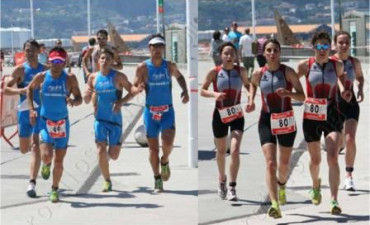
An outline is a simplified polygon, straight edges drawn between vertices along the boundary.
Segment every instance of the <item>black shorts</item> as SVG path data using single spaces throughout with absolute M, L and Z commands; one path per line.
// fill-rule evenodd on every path
M 270 113 L 267 113 L 261 112 L 259 121 L 258 126 L 259 135 L 261 146 L 262 146 L 267 143 L 272 143 L 276 145 L 278 140 L 279 145 L 286 147 L 292 147 L 294 144 L 295 137 L 296 135 L 296 131 L 295 131 L 291 133 L 278 135 L 273 135 L 271 131 Z
M 350 102 L 347 103 L 345 100 L 341 99 L 340 98 L 339 103 L 340 115 L 343 122 L 347 120 L 352 119 L 356 120 L 358 123 L 360 111 L 359 105 L 356 99 L 356 97 L 353 97 Z
M 304 137 L 306 142 L 311 142 L 320 141 L 321 136 L 323 131 L 325 138 L 329 133 L 334 132 L 341 132 L 341 131 L 343 127 L 343 122 L 341 119 L 336 103 L 332 103 L 328 105 L 327 110 L 327 120 L 325 121 L 319 121 L 307 119 L 303 119 L 303 127 Z
M 231 122 L 227 123 L 223 123 L 221 120 L 221 118 L 217 108 L 215 108 L 213 115 L 212 125 L 214 137 L 217 138 L 222 138 L 227 136 L 229 128 L 230 126 L 230 132 L 234 131 L 235 130 L 239 130 L 243 132 L 244 128 L 244 117 L 236 119 Z

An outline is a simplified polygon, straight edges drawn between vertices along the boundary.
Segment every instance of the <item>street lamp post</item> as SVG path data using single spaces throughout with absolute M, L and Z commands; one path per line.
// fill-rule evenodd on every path
M 36 37 L 34 35 L 34 17 L 33 12 L 34 14 L 33 9 L 33 0 L 30 0 L 30 15 L 31 19 L 30 17 L 31 23 L 31 38 L 32 38 Z

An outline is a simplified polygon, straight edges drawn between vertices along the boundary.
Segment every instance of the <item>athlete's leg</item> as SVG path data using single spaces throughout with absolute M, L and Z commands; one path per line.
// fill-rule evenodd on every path
M 353 170 L 355 158 L 356 156 L 356 140 L 355 142 L 357 126 L 357 121 L 353 119 L 350 119 L 345 122 L 345 127 L 344 131 L 346 143 L 345 163 L 347 169 L 348 168 L 352 168 L 352 170 Z M 347 171 L 347 177 L 352 177 L 352 171 Z
M 340 171 L 338 161 L 338 157 L 340 137 L 341 134 L 338 132 L 330 132 L 326 137 L 325 142 L 326 140 L 327 152 L 327 160 L 329 168 L 329 181 L 332 198 L 332 200 L 338 201 L 337 200 L 338 188 L 340 180 Z
M 97 142 L 96 145 L 97 145 L 97 149 L 99 164 L 103 178 L 107 181 L 110 181 L 109 167 L 109 163 L 107 155 L 107 144 L 104 142 Z
M 230 182 L 236 182 L 239 168 L 240 164 L 240 146 L 243 134 L 243 132 L 239 130 L 233 130 L 231 133 L 230 153 L 231 154 L 230 173 Z
M 54 162 L 53 175 L 53 181 L 52 186 L 53 188 L 57 188 L 59 187 L 59 183 L 61 179 L 63 172 L 63 161 L 66 154 L 66 149 L 56 149 L 55 152 Z
M 290 159 L 292 151 L 292 147 L 285 147 L 281 145 L 279 145 L 279 158 L 278 173 L 279 181 L 281 184 L 285 184 L 287 182 L 289 169 L 290 163 Z
M 321 159 L 320 145 L 320 141 L 315 141 L 307 143 L 308 149 L 310 156 L 310 162 L 309 164 L 311 177 L 313 182 L 313 188 L 319 188 L 319 175 Z
M 266 166 L 266 182 L 271 202 L 275 201 L 276 203 L 277 201 L 277 180 L 276 175 L 277 165 L 276 152 L 277 154 L 276 145 L 272 143 L 267 143 L 262 146 L 262 150 L 264 154 L 265 158 Z
M 159 158 L 159 142 L 158 138 L 148 138 L 149 154 L 149 160 L 155 177 L 159 176 L 160 175 L 159 168 L 160 159 Z
M 31 177 L 29 178 L 32 180 L 36 180 L 40 167 L 41 160 L 39 142 L 39 135 L 37 134 L 33 134 L 32 137 L 31 154 L 30 173 Z
M 225 164 L 226 158 L 225 160 L 226 155 L 227 145 L 227 136 L 220 138 L 215 138 L 215 143 L 217 150 L 216 157 L 218 169 L 219 177 L 219 181 L 220 183 L 225 181 L 226 178 L 225 173 Z

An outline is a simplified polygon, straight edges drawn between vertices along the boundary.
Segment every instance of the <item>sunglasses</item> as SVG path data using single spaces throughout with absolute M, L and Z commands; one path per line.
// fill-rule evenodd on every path
M 330 45 L 328 44 L 316 44 L 315 47 L 316 50 L 328 50 L 330 47 Z
M 53 64 L 62 64 L 65 62 L 63 60 L 59 59 L 55 59 L 51 61 L 49 61 Z

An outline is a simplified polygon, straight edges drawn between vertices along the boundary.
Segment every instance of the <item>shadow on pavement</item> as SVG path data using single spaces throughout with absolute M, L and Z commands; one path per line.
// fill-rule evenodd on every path
M 331 216 L 329 217 L 324 217 L 311 215 L 299 214 L 289 214 L 289 215 L 306 217 L 310 219 L 304 220 L 300 220 L 296 222 L 280 223 L 276 224 L 279 225 L 300 224 L 309 224 L 314 222 L 323 221 L 331 221 L 339 223 L 357 222 L 362 221 L 367 221 L 370 219 L 370 215 L 355 215 L 341 214 L 337 216 L 334 216 L 330 215 L 330 212 L 319 212 L 322 214 L 327 214 Z

